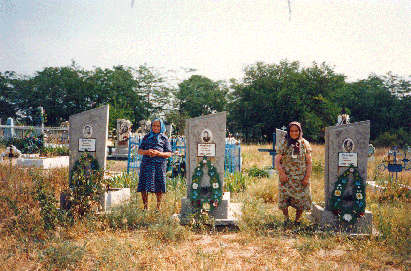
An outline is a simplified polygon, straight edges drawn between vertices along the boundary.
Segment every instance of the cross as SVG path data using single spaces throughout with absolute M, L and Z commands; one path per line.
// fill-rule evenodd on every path
M 275 148 L 276 140 L 276 132 L 274 132 L 273 135 L 273 148 L 271 149 L 258 149 L 258 151 L 263 152 L 269 152 L 269 155 L 272 155 L 272 168 L 275 169 L 275 158 L 276 152 Z

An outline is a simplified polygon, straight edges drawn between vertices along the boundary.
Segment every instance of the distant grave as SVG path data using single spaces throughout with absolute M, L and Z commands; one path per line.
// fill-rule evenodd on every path
M 128 158 L 129 146 L 129 141 L 131 134 L 131 132 L 132 122 L 126 119 L 117 119 L 117 127 L 116 131 L 117 135 L 116 145 L 115 152 L 112 156 L 113 158 L 122 159 L 126 160 Z

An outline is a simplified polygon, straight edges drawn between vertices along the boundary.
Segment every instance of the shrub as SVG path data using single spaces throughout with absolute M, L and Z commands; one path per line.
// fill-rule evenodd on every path
M 267 178 L 269 177 L 269 173 L 266 170 L 258 168 L 257 165 L 253 165 L 252 167 L 245 171 L 249 172 L 248 173 L 248 176 L 253 177 L 263 178 Z
M 110 180 L 104 178 L 97 161 L 92 155 L 85 151 L 75 163 L 70 173 L 70 180 L 68 194 L 68 202 L 66 207 L 74 217 L 82 217 L 91 211 L 93 207 L 98 207 L 99 196 L 108 190 Z
M 324 165 L 323 161 L 319 160 L 313 159 L 313 164 L 312 169 L 314 173 L 323 173 L 324 171 Z
M 378 146 L 389 147 L 396 146 L 405 147 L 406 145 L 410 146 L 411 144 L 411 140 L 409 136 L 410 133 L 405 130 L 404 128 L 401 128 L 397 130 L 384 132 L 383 134 L 379 135 L 375 141 L 375 145 Z
M 44 135 L 42 134 L 40 135 L 32 135 L 27 137 L 21 138 L 12 137 L 1 140 L 1 144 L 7 146 L 13 145 L 24 154 L 28 154 L 39 153 L 44 147 Z
M 236 173 L 229 174 L 224 180 L 224 191 L 227 191 L 233 193 L 237 193 L 245 191 L 247 187 L 247 181 L 248 183 L 251 179 L 251 178 L 241 172 L 234 172 Z

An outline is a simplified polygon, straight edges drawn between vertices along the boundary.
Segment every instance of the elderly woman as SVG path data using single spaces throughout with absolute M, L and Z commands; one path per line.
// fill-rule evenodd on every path
M 166 191 L 166 159 L 173 155 L 168 137 L 164 134 L 166 130 L 163 121 L 159 118 L 155 118 L 151 123 L 151 131 L 146 135 L 144 137 L 138 149 L 138 154 L 143 155 L 143 157 L 140 166 L 139 180 L 137 192 L 141 192 L 144 208 L 146 211 L 148 208 L 148 192 L 155 193 L 157 198 L 157 209 L 160 209 L 162 196 Z
M 302 138 L 303 133 L 302 132 L 301 124 L 297 122 L 291 122 L 288 126 L 284 142 L 280 145 L 275 158 L 275 165 L 276 169 L 279 173 L 280 180 L 279 187 L 279 208 L 283 213 L 285 217 L 285 226 L 290 222 L 288 208 L 290 206 L 296 209 L 295 225 L 299 225 L 301 216 L 304 210 L 310 210 L 311 204 L 310 181 L 310 177 L 312 169 L 311 147 L 308 141 Z

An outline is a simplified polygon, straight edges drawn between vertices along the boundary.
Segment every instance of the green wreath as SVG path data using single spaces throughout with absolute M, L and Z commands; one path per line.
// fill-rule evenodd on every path
M 348 169 L 341 174 L 338 178 L 331 196 L 330 207 L 331 211 L 338 216 L 341 221 L 346 222 L 350 224 L 355 224 L 358 218 L 364 216 L 366 204 L 365 193 L 365 185 L 361 176 L 357 169 L 351 164 Z M 348 178 L 350 174 L 353 174 L 355 183 L 355 203 L 352 208 L 342 206 L 343 196 L 347 186 L 348 182 Z
M 79 158 L 74 164 L 73 168 L 71 169 L 70 176 L 70 185 L 68 185 L 72 188 L 80 184 L 78 183 L 78 179 L 79 175 L 83 175 L 85 174 L 90 176 L 94 176 L 99 170 L 100 169 L 99 164 L 96 158 L 93 157 L 90 153 L 86 151 Z
M 205 211 L 213 211 L 220 203 L 222 198 L 223 190 L 221 182 L 219 177 L 219 173 L 217 172 L 217 168 L 213 165 L 211 163 L 205 155 L 197 167 L 196 167 L 192 176 L 191 189 L 190 197 L 192 205 Z M 207 187 L 200 187 L 201 181 L 204 174 L 203 167 L 206 164 L 208 167 L 208 175 L 210 178 L 210 182 L 211 186 Z

